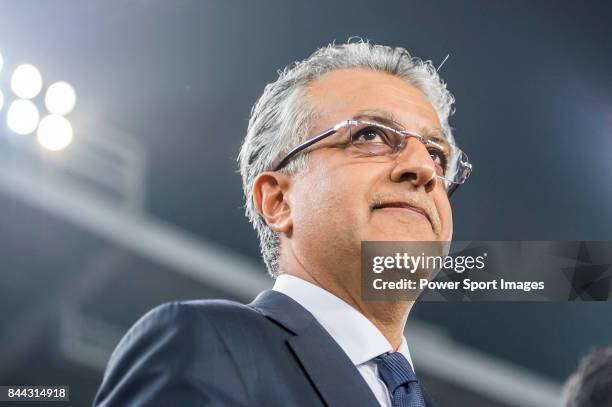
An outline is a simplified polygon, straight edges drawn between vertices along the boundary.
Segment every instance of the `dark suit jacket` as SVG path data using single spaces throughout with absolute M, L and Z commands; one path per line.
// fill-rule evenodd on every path
M 377 400 L 355 366 L 341 348 L 308 311 L 286 295 L 272 290 L 263 291 L 251 304 L 246 305 L 224 300 L 205 300 L 168 303 L 155 308 L 144 316 L 128 331 L 111 356 L 101 385 L 94 401 L 93 406 L 284 406 L 378 406 Z

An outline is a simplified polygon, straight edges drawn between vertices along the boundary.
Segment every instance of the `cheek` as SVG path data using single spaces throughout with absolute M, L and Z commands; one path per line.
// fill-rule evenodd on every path
M 444 240 L 448 241 L 452 240 L 453 231 L 453 227 L 452 210 L 448 197 L 445 195 L 440 197 L 436 206 L 439 214 L 442 228 L 441 233 L 440 240 Z
M 337 168 L 321 168 L 320 171 L 310 172 L 295 184 L 292 209 L 292 217 L 295 233 L 303 233 L 312 237 L 316 236 L 320 239 L 329 238 L 333 239 L 346 234 L 358 224 L 364 203 L 363 192 L 363 183 L 356 182 L 355 177 Z

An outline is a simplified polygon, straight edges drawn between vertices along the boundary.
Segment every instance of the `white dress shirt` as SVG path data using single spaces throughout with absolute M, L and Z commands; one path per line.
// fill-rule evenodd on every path
M 339 345 L 356 367 L 374 394 L 381 406 L 391 406 L 391 400 L 386 386 L 379 376 L 377 364 L 373 359 L 384 353 L 393 351 L 392 346 L 376 326 L 357 310 L 333 294 L 318 286 L 292 275 L 281 274 L 276 279 L 273 289 L 290 297 L 311 313 Z M 402 353 L 412 366 L 412 362 L 405 337 L 404 336 L 397 352 Z

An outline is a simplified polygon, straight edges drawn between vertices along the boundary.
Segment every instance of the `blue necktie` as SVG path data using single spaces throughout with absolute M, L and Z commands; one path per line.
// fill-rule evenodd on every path
M 420 385 L 408 360 L 400 352 L 392 352 L 381 355 L 374 359 L 378 366 L 379 375 L 385 383 L 391 397 L 393 407 L 426 407 L 426 406 Z

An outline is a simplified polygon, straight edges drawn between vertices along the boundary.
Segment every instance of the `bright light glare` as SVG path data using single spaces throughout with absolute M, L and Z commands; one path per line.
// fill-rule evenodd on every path
M 34 103 L 28 100 L 18 99 L 11 103 L 7 111 L 7 124 L 9 128 L 17 134 L 24 135 L 31 133 L 36 129 L 39 121 L 39 113 L 37 108 Z
M 72 111 L 76 103 L 76 94 L 74 88 L 66 82 L 63 81 L 54 83 L 48 87 L 45 97 L 45 104 L 48 110 L 53 114 L 66 115 Z
M 2 110 L 4 102 L 4 96 L 2 91 L 0 89 L 0 111 Z
M 54 115 L 48 115 L 41 120 L 37 133 L 37 139 L 41 146 L 48 150 L 55 151 L 61 150 L 68 146 L 72 140 L 73 134 L 73 130 L 69 121 L 64 116 L 52 114 Z
M 32 65 L 28 64 L 23 64 L 16 68 L 11 78 L 11 88 L 18 97 L 25 99 L 30 99 L 35 97 L 42 90 L 42 77 L 38 69 Z

